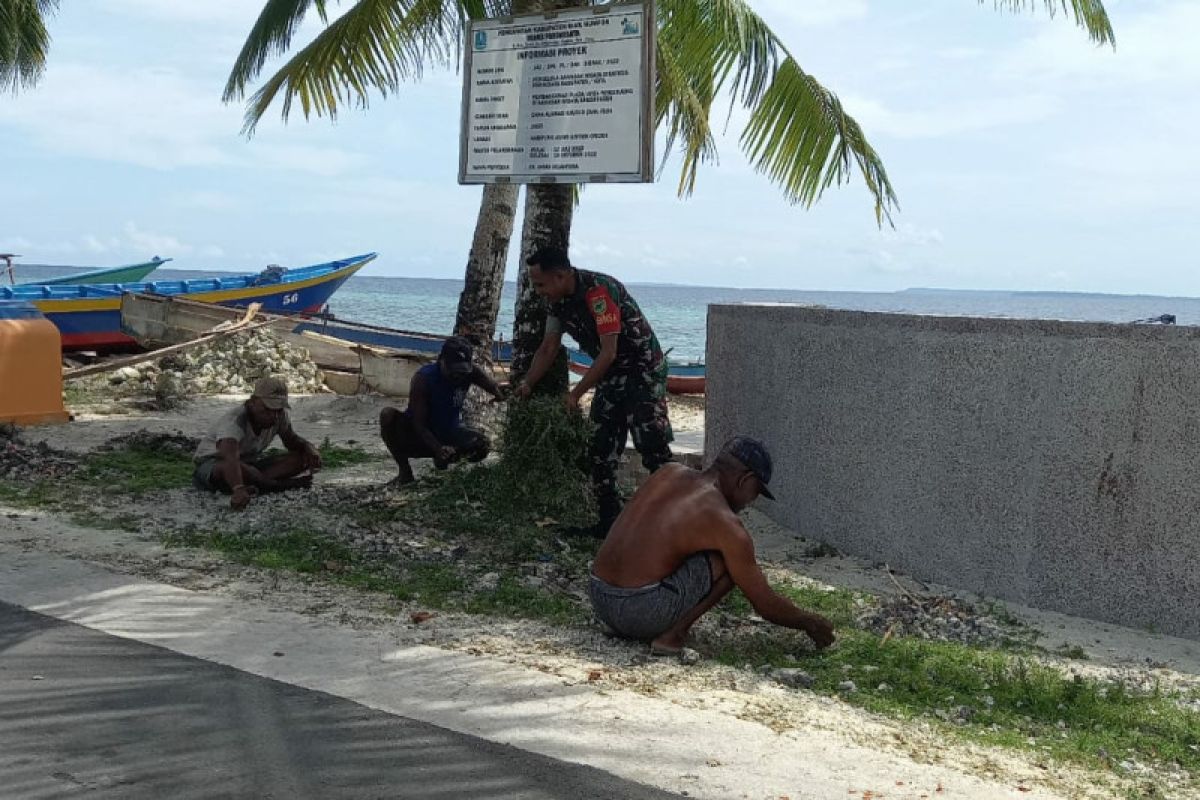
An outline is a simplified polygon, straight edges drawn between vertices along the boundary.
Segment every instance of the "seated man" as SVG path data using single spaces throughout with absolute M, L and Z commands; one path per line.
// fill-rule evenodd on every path
M 247 401 L 224 414 L 217 420 L 208 435 L 202 438 L 194 456 L 196 466 L 193 479 L 197 488 L 231 494 L 231 508 L 243 510 L 255 494 L 283 491 L 311 486 L 311 472 L 320 469 L 321 459 L 315 447 L 293 431 L 289 416 L 288 387 L 281 378 L 264 376 L 256 382 L 252 396 Z M 277 435 L 288 452 L 276 457 L 261 457 Z
M 391 484 L 401 485 L 413 482 L 414 478 L 409 458 L 432 458 L 437 469 L 444 469 L 453 461 L 463 458 L 476 462 L 486 458 L 490 450 L 490 443 L 484 433 L 463 426 L 462 409 L 471 385 L 478 386 L 498 399 L 502 399 L 502 390 L 490 376 L 472 362 L 472 345 L 462 337 L 449 337 L 444 344 L 437 361 L 421 368 L 412 378 L 407 409 L 403 413 L 393 407 L 384 408 L 380 416 L 381 436 L 398 465 L 399 474 Z
M 821 649 L 835 641 L 831 623 L 819 615 L 801 609 L 770 588 L 755 558 L 752 540 L 736 514 L 761 494 L 773 499 L 767 487 L 772 469 L 770 456 L 761 441 L 739 436 L 727 443 L 708 470 L 698 471 L 676 464 L 665 465 L 640 488 L 617 519 L 593 562 L 589 593 L 596 615 L 621 637 L 651 642 L 651 651 L 659 655 L 678 654 L 692 625 L 737 585 L 761 617 L 773 623 L 805 631 Z

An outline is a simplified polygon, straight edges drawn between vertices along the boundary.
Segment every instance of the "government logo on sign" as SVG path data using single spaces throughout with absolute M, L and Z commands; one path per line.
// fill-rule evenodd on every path
M 474 35 L 474 49 L 478 51 L 486 50 L 488 45 L 488 36 L 486 31 L 476 31 Z

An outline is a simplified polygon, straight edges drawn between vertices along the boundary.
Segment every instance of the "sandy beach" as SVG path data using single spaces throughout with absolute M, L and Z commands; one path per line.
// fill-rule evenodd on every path
M 1040 797 L 1107 797 L 1141 784 L 1149 777 L 1135 766 L 1099 784 L 1094 775 L 1026 753 L 952 741 L 925 722 L 887 719 L 841 701 L 785 686 L 761 671 L 702 658 L 693 664 L 648 659 L 644 647 L 611 639 L 593 625 L 560 625 L 481 614 L 438 611 L 428 622 L 413 624 L 409 616 L 426 609 L 419 600 L 403 602 L 379 593 L 357 591 L 313 577 L 243 566 L 211 551 L 162 544 L 166 538 L 198 531 L 268 532 L 299 518 L 328 535 L 381 558 L 460 560 L 474 581 L 494 580 L 487 565 L 471 563 L 472 538 L 405 523 L 376 524 L 344 510 L 393 508 L 405 498 L 380 488 L 395 472 L 376 433 L 379 410 L 392 401 L 376 396 L 340 396 L 324 394 L 293 398 L 295 428 L 310 439 L 364 450 L 366 461 L 319 473 L 312 491 L 260 498 L 242 515 L 229 511 L 226 499 L 181 487 L 138 497 L 100 492 L 86 498 L 87 514 L 7 509 L 0 525 L 0 546 L 11 552 L 41 552 L 81 560 L 201 594 L 249 601 L 302 614 L 327 624 L 385 633 L 398 641 L 466 653 L 553 677 L 564 685 L 605 694 L 618 692 L 622 702 L 636 705 L 641 697 L 664 700 L 679 708 L 713 712 L 730 721 L 749 721 L 789 740 L 816 737 L 845 743 L 844 759 L 862 759 L 863 748 L 880 754 L 881 763 L 862 767 L 879 778 L 891 763 L 907 775 L 925 776 L 923 792 L 959 784 L 961 797 L 1020 796 Z M 1006 611 L 1021 624 L 1040 632 L 1045 660 L 1067 672 L 1146 686 L 1200 686 L 1200 644 L 1010 605 Z M 832 553 L 750 510 L 745 517 L 772 580 L 891 596 L 909 592 L 951 597 L 961 596 L 946 587 L 920 585 L 877 564 Z M 25 441 L 79 456 L 130 434 L 195 438 L 240 396 L 201 397 L 178 410 L 107 413 L 80 407 L 72 424 L 24 431 Z M 554 564 L 535 560 L 519 565 L 529 585 L 581 599 L 583 586 L 571 585 Z M 694 634 L 701 652 L 736 627 L 756 624 L 719 615 L 704 618 Z M 703 429 L 702 398 L 672 402 L 673 423 L 681 432 Z M 703 776 L 692 783 L 693 796 L 726 796 Z M 923 797 L 915 782 L 908 788 L 892 785 L 888 797 Z M 1164 796 L 1189 797 L 1187 788 L 1171 794 L 1171 782 L 1154 777 Z M 803 636 L 781 631 L 800 653 L 811 647 Z M 1055 658 L 1049 652 L 1074 647 L 1079 658 Z M 851 763 L 833 764 L 828 769 L 852 769 Z

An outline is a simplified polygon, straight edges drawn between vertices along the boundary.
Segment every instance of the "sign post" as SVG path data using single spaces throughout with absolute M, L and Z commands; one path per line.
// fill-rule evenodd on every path
M 467 29 L 459 176 L 459 183 L 542 183 L 649 182 L 653 180 L 655 25 L 653 1 L 621 3 L 528 16 L 474 21 Z

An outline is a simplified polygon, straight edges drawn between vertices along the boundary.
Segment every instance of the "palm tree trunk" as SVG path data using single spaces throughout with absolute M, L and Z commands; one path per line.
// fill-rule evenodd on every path
M 475 345 L 475 362 L 499 380 L 493 361 L 491 345 L 494 339 L 510 242 L 513 232 L 519 186 L 504 184 L 486 184 L 483 189 L 475 230 L 457 310 L 454 333 L 470 339 Z M 489 396 L 479 388 L 473 388 L 468 394 L 464 408 L 466 424 L 495 436 L 498 432 L 498 413 Z
M 510 242 L 513 232 L 519 189 L 518 185 L 502 184 L 486 184 L 483 189 L 481 203 L 465 273 L 465 284 L 459 298 L 454 333 L 471 339 L 478 349 L 487 350 L 494 339 Z
M 528 371 L 534 354 L 544 335 L 546 306 L 529 285 L 525 259 L 541 246 L 553 246 L 568 251 L 574 203 L 574 191 L 571 185 L 549 184 L 530 184 L 526 190 L 526 207 L 523 225 L 513 337 L 513 373 L 515 381 Z M 556 362 L 536 387 L 539 392 L 564 393 L 568 386 L 566 351 L 561 348 Z M 557 10 L 588 5 L 587 0 L 513 0 L 514 14 Z
M 533 355 L 545 335 L 546 305 L 530 286 L 525 259 L 540 247 L 552 246 L 569 252 L 569 243 L 574 204 L 574 191 L 571 185 L 551 184 L 547 185 L 528 185 L 526 193 L 526 201 L 521 244 L 521 257 L 517 283 L 517 292 L 513 338 L 513 374 L 516 381 L 528 371 Z M 561 349 L 555 364 L 537 386 L 539 393 L 564 393 L 568 385 L 566 351 Z

